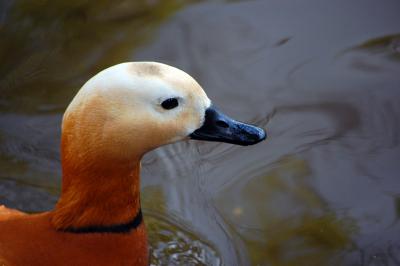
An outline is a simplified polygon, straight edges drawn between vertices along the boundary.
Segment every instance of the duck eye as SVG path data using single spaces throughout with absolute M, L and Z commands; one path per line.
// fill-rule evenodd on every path
M 178 106 L 179 104 L 177 99 L 175 98 L 171 98 L 164 100 L 161 104 L 161 105 L 164 109 L 169 110 L 174 108 Z

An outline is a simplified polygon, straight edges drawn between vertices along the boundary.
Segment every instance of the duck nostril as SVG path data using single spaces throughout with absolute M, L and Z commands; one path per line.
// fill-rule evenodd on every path
M 227 124 L 225 121 L 219 120 L 217 122 L 216 120 L 216 125 L 220 127 L 227 128 L 229 128 L 228 122 Z

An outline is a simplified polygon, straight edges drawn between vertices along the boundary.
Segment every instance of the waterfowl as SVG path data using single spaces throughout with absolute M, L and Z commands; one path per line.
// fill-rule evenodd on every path
M 145 153 L 153 149 L 166 144 L 189 138 L 193 139 L 224 142 L 241 145 L 252 145 L 264 140 L 266 136 L 263 129 L 236 121 L 223 114 L 215 108 L 199 84 L 190 76 L 181 70 L 164 64 L 152 62 L 130 62 L 116 65 L 102 71 L 85 83 L 67 108 L 63 116 L 61 146 L 62 176 L 62 189 L 60 198 L 54 210 L 38 214 L 29 215 L 2 207 L 0 209 L 0 265 L 148 265 L 148 252 L 146 232 L 140 205 L 139 191 L 140 173 L 140 160 Z

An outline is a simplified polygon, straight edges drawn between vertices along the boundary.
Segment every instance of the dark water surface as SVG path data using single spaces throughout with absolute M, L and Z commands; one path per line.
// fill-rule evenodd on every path
M 139 60 L 161 61 L 181 68 L 197 79 L 217 106 L 230 116 L 265 127 L 269 134 L 268 140 L 256 146 L 240 147 L 224 144 L 187 141 L 160 148 L 147 155 L 143 162 L 142 185 L 142 200 L 149 229 L 153 265 L 400 265 L 400 2 L 396 0 L 278 1 L 260 1 L 204 2 L 193 4 L 182 1 L 126 1 L 86 3 L 75 1 L 55 4 L 45 1 L 29 4 L 25 1 L 3 1 L 0 5 L 0 203 L 32 212 L 50 209 L 56 201 L 60 183 L 60 167 L 58 149 L 60 121 L 63 110 L 85 80 L 102 68 L 122 61 Z

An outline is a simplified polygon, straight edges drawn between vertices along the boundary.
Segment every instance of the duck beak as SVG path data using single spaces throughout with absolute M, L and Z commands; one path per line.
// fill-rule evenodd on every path
M 221 142 L 240 145 L 244 146 L 251 145 L 258 143 L 266 138 L 266 134 L 264 130 L 258 127 L 236 121 L 227 116 L 212 106 L 210 106 L 205 113 L 205 119 L 204 123 L 200 128 L 196 130 L 188 136 L 192 139 Z

